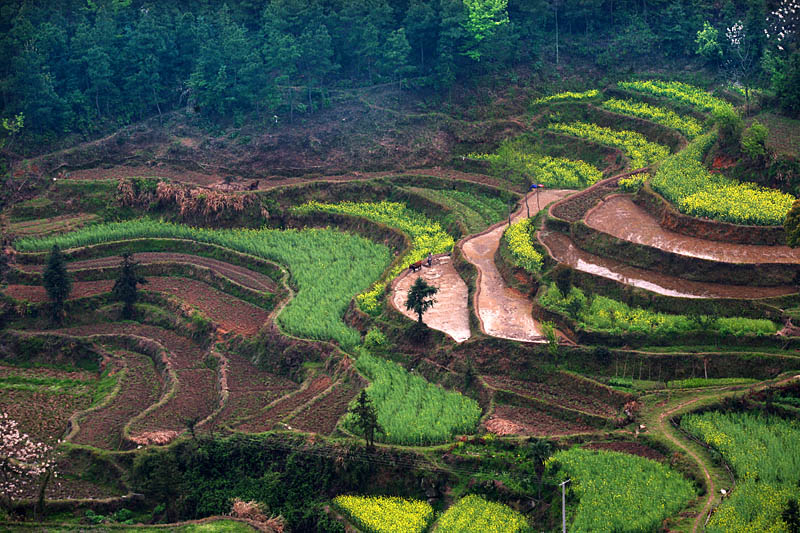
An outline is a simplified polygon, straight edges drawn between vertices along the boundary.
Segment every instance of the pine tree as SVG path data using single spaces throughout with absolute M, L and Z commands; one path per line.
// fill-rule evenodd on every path
M 419 276 L 415 282 L 409 290 L 406 305 L 406 310 L 413 310 L 418 316 L 418 321 L 421 325 L 423 313 L 433 306 L 436 301 L 433 297 L 439 290 L 437 287 L 431 286 Z
M 122 315 L 123 320 L 132 318 L 134 310 L 134 305 L 138 297 L 137 288 L 137 284 L 146 284 L 147 280 L 137 274 L 136 269 L 138 263 L 133 260 L 131 253 L 127 252 L 122 254 L 122 262 L 120 265 L 120 273 L 113 288 L 113 294 L 115 299 L 123 302 Z
M 362 390 L 358 398 L 355 406 L 349 411 L 355 418 L 355 424 L 361 431 L 369 448 L 373 447 L 374 443 L 374 438 L 375 432 L 379 432 L 383 433 L 383 430 L 378 423 L 376 410 L 365 390 Z
M 48 263 L 43 275 L 43 284 L 52 303 L 52 318 L 55 323 L 62 323 L 64 312 L 64 304 L 71 291 L 72 285 L 71 279 L 67 271 L 63 256 L 58 246 L 54 245 L 48 258 Z

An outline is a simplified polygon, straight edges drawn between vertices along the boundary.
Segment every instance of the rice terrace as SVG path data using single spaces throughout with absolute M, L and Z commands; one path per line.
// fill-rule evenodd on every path
M 286 0 L 154 3 L 141 0 L 9 0 L 0 7 L 0 119 L 0 531 L 443 533 L 623 532 L 798 533 L 800 529 L 800 6 L 796 0 L 602 0 L 591 2 L 499 0 Z

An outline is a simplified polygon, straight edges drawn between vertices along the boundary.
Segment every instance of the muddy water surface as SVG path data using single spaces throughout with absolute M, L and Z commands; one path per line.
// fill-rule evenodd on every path
M 596 256 L 578 248 L 568 236 L 558 232 L 540 231 L 537 235 L 538 240 L 547 248 L 551 256 L 558 261 L 580 271 L 585 272 L 667 296 L 690 298 L 718 298 L 751 299 L 781 296 L 796 292 L 796 288 L 790 286 L 768 287 L 754 287 L 689 281 L 676 277 L 634 267 L 609 258 Z
M 494 260 L 503 233 L 507 227 L 507 223 L 499 223 L 486 232 L 466 239 L 462 245 L 464 255 L 479 271 L 478 291 L 475 300 L 475 307 L 483 330 L 487 335 L 514 340 L 534 342 L 546 342 L 538 323 L 532 318 L 532 301 L 525 295 L 514 289 L 507 286 L 496 266 Z M 575 192 L 566 190 L 546 190 L 538 197 L 538 206 L 543 208 L 548 204 Z M 528 214 L 526 204 L 522 201 L 521 207 L 512 217 L 513 222 Z M 529 193 L 528 204 L 532 215 L 536 212 L 537 200 L 535 193 Z
M 800 248 L 793 249 L 787 246 L 750 245 L 718 242 L 683 235 L 662 228 L 655 217 L 637 205 L 626 195 L 613 195 L 588 212 L 585 220 L 586 224 L 596 230 L 607 233 L 623 240 L 653 247 L 677 254 L 720 262 L 756 264 L 761 263 L 800 263 Z

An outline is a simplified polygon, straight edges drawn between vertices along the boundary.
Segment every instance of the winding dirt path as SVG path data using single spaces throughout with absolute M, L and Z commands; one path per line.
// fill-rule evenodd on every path
M 716 497 L 717 491 L 716 485 L 707 465 L 705 460 L 702 459 L 673 434 L 669 425 L 666 421 L 679 411 L 705 398 L 705 396 L 700 396 L 684 402 L 668 410 L 661 413 L 658 418 L 659 429 L 664 436 L 690 456 L 695 463 L 699 465 L 703 472 L 707 486 L 707 492 L 708 496 L 702 510 L 695 520 L 691 532 L 696 533 L 703 519 L 711 508 Z
M 690 281 L 677 277 L 635 267 L 610 258 L 597 256 L 578 248 L 568 235 L 543 229 L 537 233 L 537 238 L 555 260 L 578 270 L 667 296 L 689 298 L 750 299 L 776 297 L 796 293 L 797 289 L 791 286 L 757 287 Z
M 787 246 L 775 246 L 738 244 L 707 240 L 680 234 L 664 229 L 652 215 L 634 203 L 629 195 L 610 195 L 589 211 L 585 217 L 586 224 L 596 230 L 629 242 L 649 246 L 680 255 L 721 262 L 753 264 L 768 263 L 800 263 L 800 248 L 794 249 Z
M 455 269 L 449 256 L 445 255 L 435 257 L 431 267 L 425 267 L 413 274 L 408 268 L 392 282 L 390 301 L 395 309 L 412 320 L 418 319 L 415 313 L 406 309 L 405 303 L 409 289 L 418 278 L 422 278 L 432 286 L 438 287 L 439 291 L 435 296 L 436 302 L 423 316 L 423 322 L 431 328 L 442 331 L 459 343 L 467 340 L 470 336 L 468 300 L 468 287 Z
M 230 264 L 226 262 L 206 257 L 188 254 L 161 252 L 141 252 L 133 254 L 133 259 L 142 264 L 156 264 L 160 263 L 187 264 L 207 268 L 247 288 L 274 293 L 277 289 L 277 285 L 274 280 L 265 275 L 243 267 Z M 73 271 L 86 269 L 115 268 L 119 266 L 120 262 L 119 255 L 101 258 L 68 262 L 67 269 Z M 29 272 L 44 272 L 44 265 L 14 264 L 17 269 Z
M 474 301 L 482 331 L 487 335 L 514 340 L 532 342 L 546 342 L 542 332 L 532 315 L 533 302 L 525 295 L 514 289 L 507 286 L 495 264 L 494 258 L 499 246 L 500 240 L 507 226 L 507 221 L 493 225 L 485 231 L 465 239 L 460 245 L 467 260 L 476 266 L 478 270 L 477 289 Z M 543 207 L 574 192 L 570 190 L 551 190 L 547 189 L 538 197 L 538 206 Z M 524 200 L 520 207 L 512 216 L 512 222 L 528 215 Z M 535 193 L 528 193 L 528 202 L 532 213 L 536 212 L 537 204 Z

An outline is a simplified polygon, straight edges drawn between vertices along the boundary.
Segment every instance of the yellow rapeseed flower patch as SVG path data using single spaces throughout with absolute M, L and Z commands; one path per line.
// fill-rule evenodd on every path
M 396 497 L 374 496 L 354 496 L 345 495 L 334 498 L 333 502 L 336 507 L 351 520 L 354 524 L 367 533 L 420 533 L 426 530 L 434 515 L 432 507 L 426 502 Z
M 732 104 L 718 98 L 714 97 L 705 91 L 697 87 L 680 82 L 673 81 L 651 80 L 645 80 L 643 81 L 619 82 L 618 85 L 620 88 L 666 98 L 682 104 L 690 105 L 704 111 L 713 111 L 716 109 L 732 109 Z
M 531 233 L 534 227 L 530 219 L 526 218 L 511 225 L 505 230 L 504 235 L 511 253 L 516 264 L 532 274 L 541 271 L 543 256 L 533 248 Z
M 470 495 L 463 498 L 456 504 L 448 509 L 436 523 L 435 533 L 515 533 L 525 531 L 529 526 L 524 516 L 505 505 L 499 503 L 487 501 L 476 495 Z
M 575 92 L 567 91 L 555 94 L 537 99 L 533 101 L 533 105 L 562 100 L 581 100 L 594 98 L 599 95 L 599 90 L 594 89 L 581 92 Z
M 649 120 L 662 125 L 679 131 L 685 135 L 690 139 L 700 134 L 702 130 L 702 126 L 696 119 L 687 116 L 683 117 L 670 110 L 654 106 L 641 102 L 637 102 L 629 100 L 621 100 L 612 98 L 602 103 L 601 107 L 620 114 L 638 117 Z
M 616 130 L 590 123 L 576 121 L 568 124 L 560 123 L 550 124 L 547 129 L 609 146 L 618 148 L 624 152 L 631 162 L 631 166 L 635 168 L 644 167 L 663 159 L 669 155 L 669 150 L 664 146 L 648 141 L 645 136 L 637 132 L 626 130 Z

